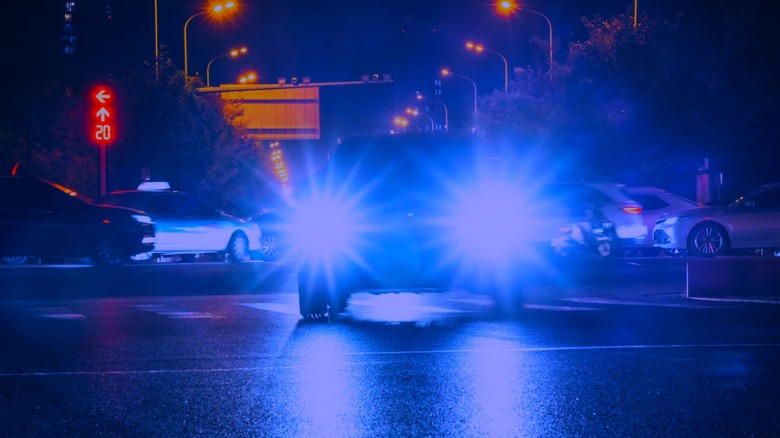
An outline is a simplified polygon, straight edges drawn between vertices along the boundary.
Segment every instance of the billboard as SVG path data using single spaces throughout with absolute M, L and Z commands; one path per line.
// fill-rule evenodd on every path
M 319 94 L 319 87 L 312 87 L 303 86 L 299 87 L 272 88 L 251 90 L 221 91 L 221 97 L 226 100 L 235 102 L 239 106 L 240 116 L 235 119 L 236 124 L 245 127 L 247 134 L 254 138 L 262 140 L 287 140 L 320 139 Z

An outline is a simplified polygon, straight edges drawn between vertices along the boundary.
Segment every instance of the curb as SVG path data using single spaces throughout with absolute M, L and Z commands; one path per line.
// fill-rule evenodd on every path
M 776 298 L 780 297 L 780 258 L 750 257 L 740 257 L 738 258 L 701 259 L 690 260 L 687 264 L 687 277 L 686 294 L 688 298 L 704 298 L 769 297 Z

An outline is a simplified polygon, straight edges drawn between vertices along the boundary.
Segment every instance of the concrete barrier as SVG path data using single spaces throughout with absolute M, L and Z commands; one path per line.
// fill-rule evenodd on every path
M 687 296 L 692 298 L 699 297 L 780 297 L 780 257 L 725 257 L 727 258 L 693 259 L 687 262 Z

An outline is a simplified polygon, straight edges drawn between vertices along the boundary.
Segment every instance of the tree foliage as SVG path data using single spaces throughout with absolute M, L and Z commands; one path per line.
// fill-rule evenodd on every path
M 558 62 L 551 71 L 516 70 L 509 94 L 497 92 L 481 100 L 478 128 L 491 135 L 508 135 L 522 145 L 546 151 L 551 158 L 563 157 L 563 163 L 578 163 L 562 170 L 571 177 L 611 179 L 637 184 L 652 184 L 671 187 L 684 177 L 689 187 L 697 165 L 705 157 L 711 157 L 725 168 L 732 162 L 746 163 L 760 147 L 756 141 L 777 141 L 778 89 L 771 78 L 777 71 L 777 53 L 770 53 L 769 47 L 777 47 L 780 33 L 772 25 L 757 33 L 745 28 L 753 18 L 758 23 L 767 21 L 756 6 L 745 5 L 739 10 L 708 11 L 713 17 L 692 19 L 685 12 L 672 16 L 642 16 L 635 30 L 631 17 L 625 15 L 584 17 L 582 21 L 588 38 L 570 44 L 564 60 Z M 763 177 L 772 179 L 770 170 Z

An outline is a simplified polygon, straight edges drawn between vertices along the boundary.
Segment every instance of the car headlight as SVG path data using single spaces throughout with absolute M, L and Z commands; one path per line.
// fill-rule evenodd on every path
M 482 260 L 505 257 L 508 253 L 515 252 L 527 243 L 527 235 L 532 228 L 529 223 L 529 215 L 520 207 L 523 203 L 517 189 L 508 184 L 490 183 L 481 185 L 458 194 L 455 211 L 452 216 L 452 233 L 450 240 L 457 243 L 458 250 Z
M 307 255 L 328 256 L 349 251 L 356 238 L 357 230 L 357 217 L 348 206 L 336 199 L 326 198 L 318 198 L 302 202 L 297 208 L 291 224 L 291 235 L 294 245 Z
M 136 220 L 137 222 L 147 224 L 153 224 L 152 220 L 149 216 L 143 215 L 136 214 L 132 215 L 132 218 Z
M 690 216 L 671 216 L 673 217 L 666 218 L 663 222 L 664 225 L 670 225 L 690 219 Z

